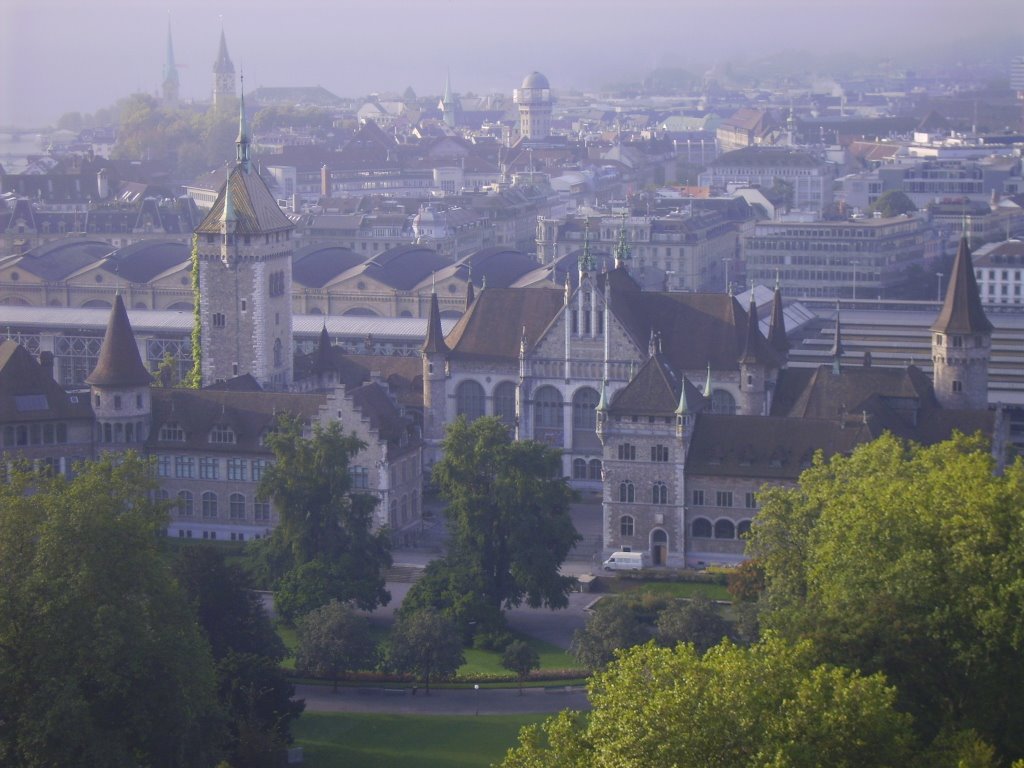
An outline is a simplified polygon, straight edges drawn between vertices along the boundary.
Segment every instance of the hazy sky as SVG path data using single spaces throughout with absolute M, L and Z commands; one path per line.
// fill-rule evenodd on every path
M 701 73 L 718 61 L 788 50 L 857 51 L 900 59 L 909 52 L 962 49 L 966 58 L 984 57 L 986 50 L 1024 50 L 1024 0 L 591 0 L 249 0 L 0 0 L 0 126 L 51 123 L 65 111 L 90 112 L 134 91 L 157 92 L 161 81 L 167 22 L 170 18 L 183 98 L 208 99 L 222 19 L 235 69 L 244 68 L 247 90 L 263 85 L 321 85 L 339 95 L 360 95 L 375 91 L 401 91 L 410 84 L 419 94 L 440 93 L 448 67 L 455 91 L 509 92 L 534 68 L 547 75 L 554 88 L 585 87 L 644 74 L 658 65 L 684 66 Z

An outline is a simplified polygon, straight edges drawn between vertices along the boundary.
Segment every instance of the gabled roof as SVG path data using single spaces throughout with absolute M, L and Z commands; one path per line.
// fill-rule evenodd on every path
M 649 357 L 642 365 L 631 381 L 614 395 L 608 409 L 610 413 L 644 415 L 664 415 L 673 413 L 679 405 L 681 381 L 661 354 L 656 354 Z M 690 392 L 687 397 L 696 393 Z
M 931 384 L 926 375 L 916 366 L 901 368 L 851 366 L 843 367 L 839 374 L 835 374 L 831 365 L 822 365 L 816 368 L 786 369 L 780 372 L 772 405 L 772 416 L 837 419 L 845 413 L 856 417 L 864 408 L 864 404 L 873 396 L 877 395 L 892 401 L 905 401 L 923 409 L 935 409 L 937 405 Z
M 412 438 L 411 429 L 413 425 L 411 418 L 403 416 L 385 388 L 376 382 L 370 382 L 356 388 L 350 392 L 354 404 L 369 421 L 371 427 L 377 431 L 381 438 L 387 441 L 391 450 L 398 449 L 403 436 Z
M 87 384 L 107 388 L 135 387 L 148 385 L 154 380 L 142 361 L 121 294 L 116 294 L 112 309 L 99 354 L 97 365 L 85 380 Z
M 246 172 L 239 163 L 230 171 L 226 184 L 222 186 L 216 201 L 196 230 L 199 234 L 220 234 L 222 218 L 224 214 L 226 188 L 230 184 L 230 201 L 234 211 L 236 223 L 234 233 L 242 235 L 250 235 L 270 233 L 292 229 L 294 225 L 280 208 L 263 179 L 255 172 Z
M 93 414 L 89 397 L 85 395 L 68 394 L 61 388 L 28 351 L 13 340 L 4 340 L 0 345 L 0 421 L 7 423 L 31 420 L 74 419 L 93 419 Z
M 983 310 L 973 268 L 970 250 L 966 236 L 961 238 L 945 300 L 939 315 L 932 327 L 932 331 L 947 334 L 961 334 L 988 333 L 992 332 L 992 325 Z
M 528 348 L 533 346 L 564 305 L 564 291 L 558 288 L 488 288 L 480 292 L 472 306 L 461 317 L 445 340 L 452 356 L 488 360 L 518 360 L 521 340 L 524 328 Z

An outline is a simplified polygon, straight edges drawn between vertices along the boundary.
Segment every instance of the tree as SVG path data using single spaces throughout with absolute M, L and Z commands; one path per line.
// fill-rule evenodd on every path
M 531 671 L 540 667 L 540 660 L 538 652 L 524 641 L 516 640 L 508 645 L 503 652 L 501 664 L 504 668 L 516 673 L 519 683 L 519 691 L 522 696 L 523 681 L 529 676 Z
M 910 717 L 894 710 L 895 692 L 879 673 L 868 677 L 839 667 L 816 664 L 810 642 L 793 646 L 776 637 L 769 637 L 749 649 L 724 642 L 701 656 L 691 644 L 681 644 L 670 650 L 649 644 L 621 652 L 617 660 L 591 679 L 588 688 L 592 710 L 587 716 L 565 712 L 540 726 L 527 726 L 520 735 L 520 745 L 506 756 L 501 768 L 667 768 L 678 766 L 809 768 L 826 765 L 838 768 L 905 766 L 912 753 Z
M 275 463 L 266 470 L 258 490 L 262 498 L 272 498 L 279 512 L 280 522 L 266 542 L 253 550 L 272 579 L 282 588 L 277 610 L 289 621 L 333 599 L 353 602 L 362 609 L 372 609 L 391 600 L 384 584 L 383 572 L 391 563 L 388 530 L 374 531 L 372 512 L 378 500 L 372 495 L 353 491 L 348 463 L 366 446 L 354 435 L 345 435 L 337 422 L 326 427 L 314 426 L 312 439 L 303 438 L 301 422 L 292 416 L 280 417 L 277 430 L 266 438 L 275 455 Z
M 401 611 L 405 612 L 423 609 L 437 611 L 453 621 L 460 628 L 465 644 L 471 643 L 478 628 L 485 631 L 499 631 L 504 623 L 501 611 L 493 606 L 479 589 L 479 578 L 473 564 L 464 562 L 452 554 L 428 563 L 422 575 L 410 589 L 402 603 Z
M 656 621 L 656 636 L 659 643 L 670 647 L 680 643 L 692 643 L 699 654 L 703 653 L 726 638 L 735 640 L 731 625 L 720 615 L 712 601 L 704 595 L 697 595 L 685 602 L 677 601 L 661 612 Z
M 332 691 L 336 692 L 339 678 L 346 672 L 364 669 L 373 665 L 375 646 L 370 635 L 367 619 L 354 613 L 350 607 L 335 600 L 303 616 L 297 623 L 298 646 L 296 654 L 296 670 L 331 679 L 333 683 Z
M 422 681 L 428 694 L 431 680 L 443 680 L 452 677 L 465 660 L 460 633 L 457 626 L 449 619 L 437 612 L 429 610 L 406 611 L 400 612 L 389 639 L 386 664 L 389 668 L 399 673 L 412 674 Z
M 173 563 L 174 574 L 192 602 L 201 626 L 207 636 L 216 664 L 216 680 L 218 699 L 228 718 L 228 755 L 236 765 L 271 765 L 282 756 L 291 740 L 290 724 L 304 710 L 304 702 L 292 700 L 296 690 L 278 665 L 285 655 L 284 645 L 274 629 L 258 595 L 250 589 L 247 577 L 238 566 L 226 564 L 223 552 L 200 544 L 182 546 Z
M 915 212 L 919 209 L 910 198 L 903 192 L 899 190 L 890 190 L 881 195 L 868 207 L 867 211 L 870 215 L 878 211 L 882 216 L 887 218 Z
M 982 440 L 963 437 L 928 447 L 910 445 L 886 435 L 847 456 L 818 461 L 800 477 L 799 488 L 767 491 L 747 548 L 763 566 L 767 584 L 761 621 L 791 639 L 812 638 L 822 659 L 870 672 L 883 671 L 899 690 L 901 705 L 913 714 L 918 730 L 927 741 L 939 733 L 971 728 L 995 746 L 1004 759 L 1024 755 L 1024 736 L 1018 726 L 1024 719 L 1024 667 L 1019 662 L 1024 643 L 1024 511 L 1024 465 L 1018 461 L 999 476 Z
M 223 734 L 215 693 L 213 661 L 184 593 L 173 578 L 160 548 L 167 510 L 155 498 L 152 466 L 130 452 L 79 466 L 76 479 L 36 476 L 16 470 L 0 488 L 0 641 L 0 762 L 6 765 L 206 766 L 215 764 Z
M 613 598 L 600 601 L 588 619 L 586 626 L 574 634 L 571 646 L 571 651 L 580 663 L 593 670 L 601 668 L 613 659 L 617 650 L 624 649 L 647 642 L 650 638 L 650 631 L 640 619 L 634 606 L 629 600 L 622 598 Z
M 449 551 L 453 559 L 471 569 L 483 599 L 497 611 L 525 603 L 532 607 L 562 608 L 568 605 L 568 593 L 576 580 L 559 574 L 559 567 L 580 537 L 574 527 L 568 510 L 574 494 L 562 476 L 560 452 L 535 441 L 513 441 L 507 428 L 498 418 L 488 417 L 469 422 L 462 416 L 446 430 L 443 458 L 434 467 L 434 479 L 447 502 L 446 517 L 450 536 Z

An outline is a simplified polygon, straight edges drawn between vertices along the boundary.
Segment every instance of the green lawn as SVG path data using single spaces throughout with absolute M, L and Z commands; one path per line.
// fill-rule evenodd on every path
M 296 744 L 304 747 L 304 765 L 314 768 L 434 768 L 485 768 L 502 759 L 507 750 L 518 743 L 518 732 L 523 725 L 543 721 L 547 715 L 461 716 L 440 716 L 338 713 L 326 714 L 306 713 L 292 727 Z
M 522 640 L 528 643 L 539 654 L 541 670 L 579 668 L 579 663 L 566 650 L 556 646 L 525 635 L 516 635 L 516 639 Z M 467 648 L 465 652 L 466 663 L 458 670 L 458 675 L 485 674 L 509 674 L 508 670 L 501 666 L 501 652 L 489 651 Z
M 691 582 L 634 582 L 623 580 L 614 588 L 616 592 L 647 593 L 668 597 L 689 598 L 701 593 L 710 599 L 717 600 L 731 601 L 731 596 L 725 586 L 716 584 Z

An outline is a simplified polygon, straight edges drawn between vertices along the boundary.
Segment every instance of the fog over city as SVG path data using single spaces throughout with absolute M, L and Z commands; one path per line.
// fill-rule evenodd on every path
M 91 112 L 133 92 L 158 92 L 170 19 L 183 99 L 206 100 L 222 22 L 232 59 L 245 73 L 247 87 L 318 84 L 341 96 L 414 88 L 420 94 L 440 93 L 448 68 L 456 92 L 509 92 L 532 68 L 545 72 L 556 89 L 591 88 L 610 82 L 639 79 L 656 67 L 682 67 L 699 74 L 724 63 L 783 53 L 807 53 L 811 70 L 845 62 L 893 67 L 992 60 L 1003 63 L 1024 47 L 1024 2 L 1017 0 L 862 0 L 854 4 L 825 0 L 741 0 L 727 4 L 673 0 L 590 0 L 518 0 L 375 0 L 371 2 L 296 0 L 286 3 L 186 0 L 163 3 L 137 0 L 5 0 L 0 6 L 0 125 L 39 125 L 53 122 L 65 111 Z

